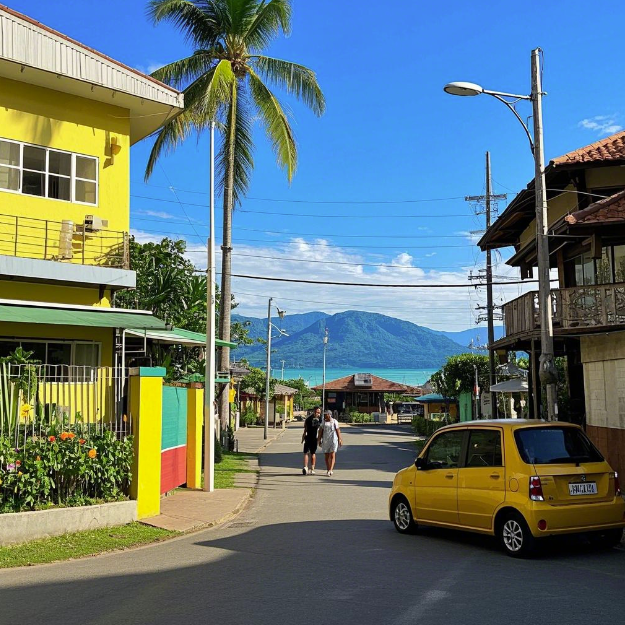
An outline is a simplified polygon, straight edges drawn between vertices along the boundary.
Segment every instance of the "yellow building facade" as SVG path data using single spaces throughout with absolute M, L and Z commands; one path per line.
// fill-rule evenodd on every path
M 0 54 L 0 358 L 18 347 L 34 352 L 33 357 L 50 366 L 89 367 L 115 365 L 125 329 L 162 329 L 166 325 L 148 314 L 114 311 L 115 291 L 135 287 L 135 274 L 129 267 L 130 191 L 130 148 L 183 109 L 183 97 L 178 91 L 5 7 L 0 7 L 0 29 L 4 39 Z

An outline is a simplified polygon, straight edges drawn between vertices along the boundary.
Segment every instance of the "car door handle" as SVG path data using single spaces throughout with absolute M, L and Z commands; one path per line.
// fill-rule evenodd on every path
M 452 479 L 454 478 L 454 474 L 453 473 L 449 473 L 444 476 L 448 479 Z
M 489 476 L 493 479 L 499 479 L 501 477 L 499 473 L 493 473 Z

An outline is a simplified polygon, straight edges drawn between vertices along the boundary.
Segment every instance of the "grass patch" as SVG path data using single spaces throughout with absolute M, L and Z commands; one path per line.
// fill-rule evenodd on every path
M 74 533 L 33 541 L 19 545 L 0 547 L 0 568 L 6 568 L 47 563 L 103 553 L 158 541 L 178 535 L 178 532 L 169 531 L 135 522 L 124 526 L 100 529 Z
M 214 483 L 216 489 L 234 488 L 235 482 L 235 477 L 237 473 L 256 473 L 257 471 L 249 468 L 248 461 L 259 458 L 257 454 L 228 452 L 224 451 L 222 462 L 215 465 L 215 474 Z

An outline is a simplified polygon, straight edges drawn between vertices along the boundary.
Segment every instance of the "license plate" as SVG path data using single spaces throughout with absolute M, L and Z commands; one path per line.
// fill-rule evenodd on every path
M 569 492 L 571 496 L 582 495 L 588 495 L 597 494 L 597 487 L 596 482 L 587 482 L 585 483 L 569 483 Z

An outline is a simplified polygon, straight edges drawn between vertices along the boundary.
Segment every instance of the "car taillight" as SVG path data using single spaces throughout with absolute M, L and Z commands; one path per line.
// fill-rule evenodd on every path
M 618 472 L 615 472 L 614 475 L 615 492 L 615 496 L 620 496 L 621 494 L 620 482 L 619 479 Z
M 542 486 L 540 477 L 534 476 L 530 478 L 530 482 L 529 491 L 530 499 L 534 501 L 544 501 Z

